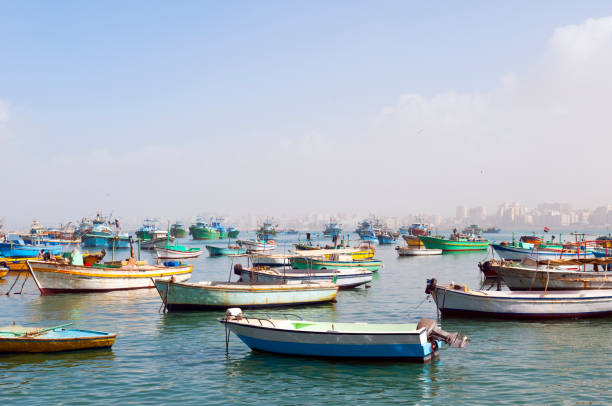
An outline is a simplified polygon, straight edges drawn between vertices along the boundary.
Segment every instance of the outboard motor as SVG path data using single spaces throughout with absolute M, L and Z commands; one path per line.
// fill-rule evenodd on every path
M 437 284 L 437 280 L 434 278 L 430 279 L 427 279 L 427 283 L 425 291 L 426 294 L 431 294 L 435 291 Z
M 417 330 L 422 328 L 426 328 L 427 333 L 429 342 L 435 343 L 436 339 L 442 341 L 446 343 L 451 347 L 460 348 L 465 348 L 468 344 L 468 340 L 466 336 L 460 336 L 459 332 L 449 333 L 443 330 L 438 326 L 436 322 L 430 319 L 424 318 L 419 321 L 417 325 Z
M 233 270 L 234 268 L 234 274 L 241 276 L 243 267 L 242 268 L 242 264 L 235 264 Z

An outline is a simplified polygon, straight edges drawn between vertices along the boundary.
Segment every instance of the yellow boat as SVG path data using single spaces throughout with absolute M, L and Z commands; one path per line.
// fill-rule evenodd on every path
M 74 329 L 65 329 L 64 327 L 70 324 L 60 326 L 40 329 L 17 326 L 0 327 L 0 353 L 37 353 L 79 350 L 101 348 L 109 348 L 113 345 L 117 335 L 110 333 L 94 331 Z
M 12 271 L 27 271 L 28 269 L 26 261 L 30 260 L 36 260 L 41 259 L 36 257 L 26 258 L 20 258 L 0 257 L 0 267 L 5 267 Z
M 8 274 L 9 270 L 8 268 L 0 267 L 0 278 L 2 278 L 6 276 Z
M 415 248 L 424 248 L 424 246 L 418 236 L 408 235 L 404 235 L 403 237 L 408 247 Z

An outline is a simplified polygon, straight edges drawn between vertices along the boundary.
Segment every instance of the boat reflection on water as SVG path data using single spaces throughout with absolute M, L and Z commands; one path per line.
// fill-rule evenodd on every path
M 74 351 L 43 353 L 10 353 L 0 354 L 0 363 L 2 363 L 2 369 L 8 371 L 23 368 L 24 364 L 29 364 L 30 367 L 36 367 L 41 373 L 46 374 L 62 373 L 67 368 L 75 367 L 81 365 L 85 362 L 89 365 L 89 368 L 111 368 L 116 359 L 116 355 L 111 348 L 100 348 Z

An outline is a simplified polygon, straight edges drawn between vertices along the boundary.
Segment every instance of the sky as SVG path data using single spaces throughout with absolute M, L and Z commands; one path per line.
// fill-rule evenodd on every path
M 558 201 L 588 208 L 612 203 L 612 189 L 608 187 L 612 145 L 612 3 L 605 1 L 430 2 L 414 1 L 186 1 L 175 2 L 153 1 L 33 1 L 15 2 L 0 0 L 0 152 L 2 157 L 0 215 L 7 225 L 27 225 L 34 218 L 55 224 L 101 211 L 129 220 L 150 217 L 180 218 L 206 212 L 233 215 L 253 214 L 269 216 L 318 212 L 348 212 L 399 215 L 424 212 L 452 216 L 456 205 L 495 207 L 506 200 L 530 204 Z

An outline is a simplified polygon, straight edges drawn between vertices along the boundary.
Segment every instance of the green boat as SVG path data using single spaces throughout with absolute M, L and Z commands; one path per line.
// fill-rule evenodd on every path
M 290 258 L 292 268 L 299 269 L 310 269 L 314 270 L 329 269 L 355 268 L 356 267 L 368 270 L 376 273 L 382 266 L 382 261 L 374 259 L 364 260 L 352 260 L 352 255 L 348 255 L 344 255 L 337 259 L 327 259 L 308 257 L 294 257 Z
M 219 246 L 206 245 L 206 249 L 207 249 L 211 257 L 215 256 L 236 255 L 246 254 L 246 248 L 242 248 L 237 246 L 217 247 Z
M 182 222 L 176 221 L 171 227 L 170 233 L 172 237 L 179 238 L 184 238 L 186 235 L 186 230 Z
M 240 231 L 231 227 L 229 228 L 228 229 L 228 238 L 234 239 L 237 238 L 240 232 Z
M 441 249 L 445 252 L 468 251 L 478 251 L 487 250 L 490 242 L 486 240 L 476 240 L 461 236 L 461 235 L 454 234 L 448 239 L 439 237 L 419 236 L 420 241 L 422 242 L 426 249 Z
M 216 229 L 205 223 L 201 217 L 196 218 L 196 224 L 192 224 L 189 228 L 189 232 L 193 239 L 195 240 L 220 239 L 220 232 Z

